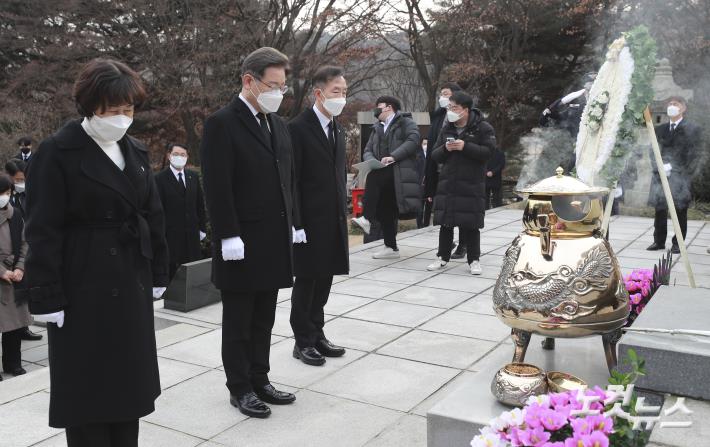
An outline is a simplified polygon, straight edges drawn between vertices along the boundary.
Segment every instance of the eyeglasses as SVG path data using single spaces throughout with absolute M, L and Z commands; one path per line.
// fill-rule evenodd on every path
M 453 105 L 449 104 L 451 105 L 447 106 L 447 110 L 454 111 L 454 112 L 459 111 L 463 111 L 463 107 L 458 105 Z
M 290 88 L 286 85 L 281 86 L 279 85 L 274 85 L 275 83 L 273 82 L 269 83 L 265 82 L 259 77 L 255 75 L 252 74 L 252 77 L 255 79 L 268 87 L 273 90 L 278 90 L 283 94 L 287 93 L 289 89 Z

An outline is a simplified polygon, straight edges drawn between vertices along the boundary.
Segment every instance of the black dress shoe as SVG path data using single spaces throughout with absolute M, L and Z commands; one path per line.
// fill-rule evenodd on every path
M 661 250 L 665 249 L 665 246 L 663 245 L 658 244 L 654 242 L 653 244 L 649 245 L 646 249 L 646 250 L 651 251 Z
M 250 392 L 238 397 L 230 394 L 230 404 L 238 408 L 240 412 L 247 416 L 259 418 L 267 418 L 271 413 L 270 409 L 254 392 Z
M 461 259 L 465 257 L 466 255 L 466 247 L 464 246 L 459 245 L 457 249 L 452 253 L 451 258 L 452 259 Z
M 18 376 L 26 374 L 27 372 L 24 368 L 20 367 L 17 368 L 9 370 L 5 370 L 5 372 L 14 376 Z
M 322 366 L 326 361 L 322 354 L 313 347 L 299 348 L 298 346 L 294 346 L 293 353 L 293 357 L 300 360 L 304 363 L 308 365 L 317 366 Z
M 264 402 L 276 405 L 284 405 L 289 404 L 295 401 L 296 397 L 294 394 L 277 390 L 270 383 L 262 387 L 255 387 L 255 392 L 258 397 Z
M 680 254 L 681 252 L 679 246 L 675 244 L 673 244 L 671 249 L 671 253 L 676 254 Z
M 20 336 L 21 340 L 32 341 L 37 341 L 42 339 L 44 337 L 40 334 L 36 334 L 31 331 L 28 327 L 24 327 L 20 334 Z
M 335 345 L 326 339 L 320 339 L 316 344 L 316 348 L 320 354 L 326 357 L 339 357 L 345 355 L 345 348 Z

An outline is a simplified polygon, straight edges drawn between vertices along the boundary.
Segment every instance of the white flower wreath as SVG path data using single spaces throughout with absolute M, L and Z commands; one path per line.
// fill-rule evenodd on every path
M 634 61 L 624 39 L 620 38 L 611 45 L 607 54 L 607 60 L 602 66 L 589 92 L 589 97 L 596 100 L 588 102 L 582 115 L 575 151 L 577 176 L 583 181 L 591 185 L 603 184 L 597 177 L 610 155 L 615 145 L 617 134 L 632 86 L 631 80 L 634 70 Z M 594 102 L 601 102 L 604 92 L 608 92 L 606 113 Z M 590 113 L 602 117 L 600 122 L 594 123 L 588 119 Z M 600 115 L 597 110 L 601 110 Z

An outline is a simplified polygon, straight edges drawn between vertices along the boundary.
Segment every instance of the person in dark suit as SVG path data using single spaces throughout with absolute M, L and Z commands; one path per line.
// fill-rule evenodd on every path
M 425 212 L 427 203 L 426 199 L 423 195 L 424 191 L 424 177 L 426 164 L 428 140 L 425 137 L 420 144 L 421 150 L 417 156 L 416 160 L 417 164 L 416 168 L 419 175 L 419 180 L 422 191 L 422 211 L 417 214 L 416 219 L 417 228 L 422 228 L 429 225 L 430 222 L 427 218 L 425 221 Z
M 491 152 L 491 158 L 488 160 L 486 168 L 486 209 L 496 208 L 502 206 L 502 172 L 506 163 L 505 153 L 499 148 L 494 148 Z
M 272 48 L 264 47 L 254 51 L 245 58 L 241 70 L 242 90 L 230 103 L 210 116 L 205 122 L 201 150 L 205 197 L 212 228 L 213 242 L 212 276 L 214 285 L 221 291 L 223 308 L 222 356 L 231 403 L 245 415 L 264 418 L 272 413 L 266 403 L 289 404 L 295 400 L 295 395 L 276 390 L 268 379 L 271 332 L 274 322 L 278 289 L 291 287 L 293 283 L 292 244 L 295 231 L 292 224 L 294 210 L 292 195 L 294 179 L 291 140 L 286 122 L 275 113 L 279 107 L 286 87 L 287 56 Z
M 687 232 L 687 216 L 688 208 L 692 200 L 692 181 L 698 164 L 697 157 L 701 142 L 701 128 L 684 117 L 687 107 L 686 99 L 679 97 L 671 97 L 668 101 L 667 111 L 669 122 L 655 126 L 655 132 L 660 146 L 664 167 L 664 172 L 659 174 L 667 176 L 682 233 L 684 238 Z M 651 154 L 653 173 L 648 202 L 655 209 L 654 228 L 654 241 L 646 250 L 664 250 L 667 234 L 668 207 L 658 171 L 655 168 L 655 157 Z M 672 252 L 678 254 L 680 250 L 676 236 L 672 240 Z
M 189 158 L 186 147 L 170 142 L 167 146 L 169 166 L 156 175 L 156 184 L 166 218 L 166 237 L 168 244 L 170 256 L 170 279 L 172 280 L 179 266 L 185 263 L 195 261 L 201 258 L 200 242 L 206 237 L 206 226 L 207 222 L 202 189 L 199 176 L 196 172 L 184 168 Z
M 25 136 L 18 139 L 17 143 L 19 148 L 19 152 L 12 159 L 21 160 L 25 162 L 25 163 L 29 163 L 30 159 L 31 159 L 33 154 L 32 149 L 32 140 L 29 136 Z
M 156 350 L 152 299 L 161 296 L 168 282 L 168 251 L 164 233 L 164 218 L 146 148 L 141 142 L 125 134 L 132 121 L 135 106 L 143 102 L 145 94 L 139 75 L 122 63 L 107 59 L 95 59 L 82 68 L 74 87 L 74 98 L 83 120 L 72 120 L 42 142 L 29 167 L 27 190 L 25 235 L 30 248 L 26 262 L 28 287 L 22 290 L 36 321 L 47 322 L 51 389 L 49 411 L 49 426 L 65 429 L 68 446 L 129 447 L 138 446 L 139 418 L 154 411 L 154 402 L 161 391 Z
M 327 302 L 334 275 L 349 274 L 346 190 L 345 132 L 335 119 L 341 112 L 346 103 L 347 84 L 341 67 L 326 66 L 317 70 L 313 78 L 315 105 L 305 110 L 289 123 L 294 153 L 296 182 L 296 206 L 299 210 L 300 221 L 295 224 L 296 229 L 304 232 L 307 243 L 294 246 L 295 281 L 292 293 L 290 322 L 295 335 L 294 357 L 309 365 L 323 365 L 326 357 L 338 357 L 345 354 L 345 349 L 330 342 L 324 334 L 324 307 Z

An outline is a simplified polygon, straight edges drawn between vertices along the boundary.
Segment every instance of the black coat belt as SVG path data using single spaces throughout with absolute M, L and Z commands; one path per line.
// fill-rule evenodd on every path
M 77 228 L 100 229 L 118 229 L 119 233 L 118 238 L 121 243 L 139 242 L 141 254 L 147 259 L 152 260 L 153 256 L 151 241 L 150 228 L 146 218 L 140 213 L 136 213 L 124 221 L 120 222 L 116 221 L 94 222 L 85 222 L 74 224 Z

